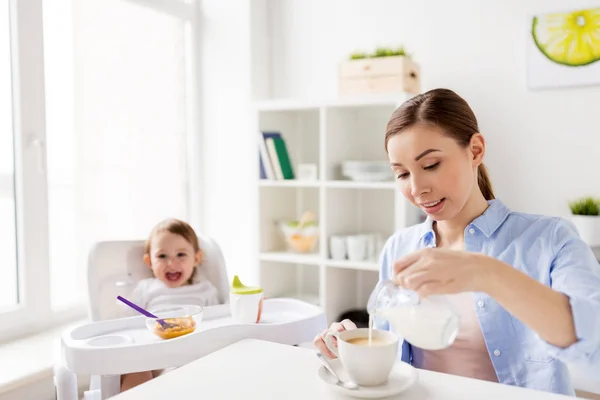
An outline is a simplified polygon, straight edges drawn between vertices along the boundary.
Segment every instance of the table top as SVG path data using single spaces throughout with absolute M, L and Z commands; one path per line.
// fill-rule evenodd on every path
M 335 399 L 348 398 L 336 393 L 318 377 L 317 372 L 321 365 L 315 354 L 315 350 L 251 339 L 246 339 L 233 344 L 116 396 L 111 399 L 118 400 L 173 399 L 201 398 L 197 395 L 213 400 L 226 399 L 284 399 L 288 400 L 323 399 Z M 503 400 L 554 400 L 573 399 L 573 397 L 559 395 L 419 369 L 418 380 L 409 390 L 388 399 L 417 400 L 466 400 L 470 399 Z

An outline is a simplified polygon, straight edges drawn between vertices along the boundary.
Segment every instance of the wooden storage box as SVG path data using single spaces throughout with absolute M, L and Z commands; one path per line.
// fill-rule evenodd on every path
M 339 74 L 339 95 L 348 95 L 399 92 L 405 92 L 417 95 L 420 91 L 420 71 L 419 66 L 408 57 L 400 56 L 388 56 L 390 57 L 370 58 L 345 61 L 340 65 Z

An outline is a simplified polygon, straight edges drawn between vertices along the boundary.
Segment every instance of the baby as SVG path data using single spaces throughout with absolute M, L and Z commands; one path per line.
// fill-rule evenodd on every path
M 154 277 L 140 281 L 135 288 L 131 296 L 132 301 L 143 308 L 150 310 L 159 306 L 187 304 L 205 306 L 215 305 L 219 303 L 217 289 L 209 280 L 204 277 L 198 267 L 202 260 L 203 256 L 197 236 L 192 227 L 185 222 L 175 219 L 169 219 L 161 222 L 153 228 L 145 244 L 144 261 L 153 272 Z M 145 371 L 123 375 L 121 379 L 121 392 L 148 381 L 162 372 L 160 371 Z

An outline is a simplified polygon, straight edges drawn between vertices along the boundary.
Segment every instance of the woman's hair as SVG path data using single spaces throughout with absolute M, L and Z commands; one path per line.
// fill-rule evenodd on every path
M 157 224 L 152 230 L 145 243 L 144 253 L 150 256 L 152 239 L 158 234 L 166 231 L 180 236 L 182 237 L 193 246 L 195 252 L 200 251 L 199 240 L 193 228 L 186 222 L 176 219 L 167 219 Z
M 466 101 L 450 89 L 434 89 L 411 98 L 394 111 L 387 125 L 385 140 L 385 148 L 387 153 L 387 144 L 391 137 L 416 124 L 422 124 L 435 126 L 441 128 L 444 133 L 455 140 L 460 146 L 467 148 L 473 135 L 479 132 L 478 122 L 474 113 Z M 482 163 L 478 168 L 478 184 L 481 191 L 486 200 L 491 200 L 495 198 L 492 187 L 486 167 Z

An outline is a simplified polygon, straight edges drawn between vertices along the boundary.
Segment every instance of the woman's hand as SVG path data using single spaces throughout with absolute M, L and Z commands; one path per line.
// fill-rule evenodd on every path
M 320 334 L 315 337 L 313 341 L 314 346 L 325 356 L 331 358 L 336 358 L 336 356 L 330 351 L 325 343 L 324 338 L 328 332 L 340 332 L 342 331 L 356 329 L 357 327 L 353 322 L 348 319 L 345 319 L 340 322 L 336 322 L 331 324 L 330 328 L 325 330 Z M 337 340 L 334 336 L 333 341 L 337 348 Z
M 437 248 L 426 248 L 401 258 L 394 263 L 394 284 L 417 292 L 420 297 L 426 297 L 431 295 L 452 294 L 462 292 L 483 292 L 493 298 L 510 313 L 538 334 L 542 339 L 555 346 L 566 348 L 577 341 L 573 316 L 569 298 L 565 294 L 548 287 L 522 272 L 499 260 L 480 253 L 473 253 Z
M 393 265 L 393 282 L 399 286 L 415 291 L 422 298 L 432 295 L 451 294 L 463 292 L 484 291 L 486 275 L 490 270 L 493 259 L 480 253 L 476 253 L 438 248 L 425 248 L 398 259 Z

